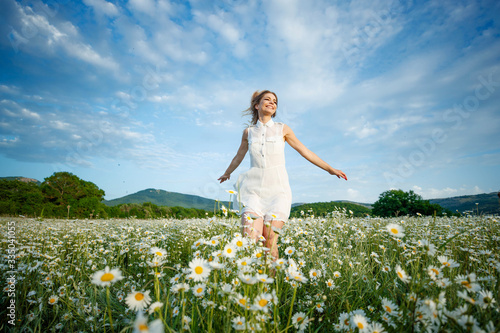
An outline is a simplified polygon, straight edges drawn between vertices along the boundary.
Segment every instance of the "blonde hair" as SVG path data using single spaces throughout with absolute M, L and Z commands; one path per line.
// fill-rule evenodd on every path
M 244 110 L 244 115 L 251 115 L 252 117 L 251 124 L 253 125 L 257 124 L 257 122 L 259 118 L 258 114 L 258 110 L 256 109 L 256 105 L 258 105 L 265 94 L 269 93 L 273 94 L 276 98 L 276 108 L 278 104 L 278 99 L 277 95 L 273 92 L 268 90 L 264 90 L 262 91 L 255 91 L 252 96 L 251 99 L 250 107 L 248 109 Z M 276 111 L 272 116 L 274 118 L 276 115 Z

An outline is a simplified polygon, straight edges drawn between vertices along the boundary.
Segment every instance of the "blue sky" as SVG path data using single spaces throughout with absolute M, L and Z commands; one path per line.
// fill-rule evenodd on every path
M 225 184 L 216 182 L 235 154 L 248 119 L 241 116 L 254 90 L 271 89 L 279 95 L 277 120 L 287 123 L 306 146 L 350 178 L 345 183 L 309 163 L 290 147 L 286 148 L 287 165 L 294 202 L 345 200 L 373 203 L 383 191 L 393 188 L 416 191 L 426 199 L 500 191 L 500 31 L 498 21 L 500 5 L 499 1 L 300 1 L 286 0 L 258 1 L 187 1 L 137 0 L 110 2 L 102 0 L 0 1 L 0 176 L 24 176 L 42 180 L 57 171 L 68 171 L 101 187 L 109 200 L 150 187 L 223 200 L 238 174 L 249 168 L 248 156 Z

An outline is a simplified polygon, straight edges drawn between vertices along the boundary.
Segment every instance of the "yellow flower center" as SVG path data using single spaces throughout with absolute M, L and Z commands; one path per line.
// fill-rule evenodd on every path
M 267 305 L 268 301 L 266 299 L 262 299 L 258 302 L 261 307 L 263 307 Z
M 389 306 L 385 306 L 386 311 L 390 313 L 392 312 L 392 310 Z
M 439 271 L 436 269 L 432 268 L 431 271 L 435 273 L 437 275 L 439 275 Z
M 363 323 L 359 322 L 358 321 L 357 326 L 359 329 L 364 329 L 364 327 Z
M 244 299 L 240 299 L 239 302 L 240 304 L 245 305 L 246 305 L 246 300 Z
M 155 252 L 156 255 L 161 256 L 163 255 L 162 252 L 156 251 L 158 252 Z
M 237 325 L 243 325 L 243 324 L 240 320 L 239 322 L 238 320 Z
M 107 282 L 113 280 L 114 276 L 113 274 L 109 273 L 105 273 L 103 276 L 102 274 L 101 281 Z
M 51 304 L 56 302 L 57 301 L 53 298 L 52 297 L 49 301 L 50 304 L 51 302 Z
M 397 275 L 402 279 L 403 278 L 403 274 L 401 272 L 397 272 Z
M 227 251 L 227 253 L 232 253 L 232 249 L 230 248 L 228 248 Z
M 261 258 L 262 257 L 262 253 L 257 253 L 256 256 L 257 258 Z
M 248 264 L 246 262 L 242 262 L 241 264 L 242 266 L 246 266 Z
M 398 234 L 398 230 L 396 228 L 392 228 L 391 231 L 393 234 Z
M 145 331 L 149 330 L 148 329 L 148 326 L 145 324 L 139 324 L 138 328 L 140 332 Z
M 198 274 L 202 274 L 203 272 L 203 268 L 201 266 L 197 266 L 195 269 L 195 273 Z
M 142 301 L 144 298 L 144 294 L 143 294 L 139 292 L 139 294 L 138 292 L 135 296 L 135 299 L 138 301 Z
M 243 242 L 241 241 L 239 241 L 235 244 L 239 247 L 243 246 Z
M 297 323 L 301 322 L 303 319 L 302 317 L 298 317 L 297 319 Z
M 203 288 L 199 288 L 195 291 L 198 293 L 201 293 L 203 290 Z
M 288 253 L 291 253 L 289 254 L 293 253 L 293 250 L 289 250 Z

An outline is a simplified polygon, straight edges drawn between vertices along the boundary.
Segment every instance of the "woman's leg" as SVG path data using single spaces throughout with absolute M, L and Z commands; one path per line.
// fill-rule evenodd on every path
M 255 241 L 259 240 L 260 236 L 263 235 L 263 231 L 264 221 L 262 217 L 254 218 L 256 214 L 252 212 L 246 212 L 242 214 L 241 226 L 242 224 L 242 235 L 249 237 Z
M 271 220 L 269 225 L 268 226 L 264 225 L 263 235 L 266 239 L 266 247 L 270 249 L 270 252 L 273 257 L 273 261 L 277 260 L 279 256 L 278 245 L 277 247 L 277 242 L 279 235 L 271 229 L 274 227 L 280 229 L 283 227 L 284 223 L 282 220 Z

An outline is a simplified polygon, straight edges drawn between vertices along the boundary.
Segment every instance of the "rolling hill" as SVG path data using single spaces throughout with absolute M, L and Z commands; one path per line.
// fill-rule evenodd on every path
M 215 200 L 193 195 L 189 195 L 175 192 L 170 192 L 163 190 L 149 188 L 123 197 L 110 200 L 105 200 L 104 203 L 109 206 L 113 206 L 126 203 L 134 203 L 141 204 L 146 202 L 150 202 L 159 206 L 167 206 L 171 207 L 178 206 L 188 208 L 193 208 L 202 209 L 213 212 L 215 204 Z M 223 201 L 227 208 L 228 203 Z
M 454 212 L 458 211 L 458 212 L 462 213 L 466 211 L 472 211 L 475 213 L 479 212 L 479 214 L 500 214 L 500 207 L 499 198 L 496 192 L 488 193 L 474 195 L 460 196 L 447 198 L 435 199 L 430 199 L 429 202 L 438 204 L 445 208 L 447 208 Z
M 41 182 L 35 179 L 23 177 L 18 176 L 16 177 L 0 177 L 0 179 L 7 180 L 16 180 L 28 183 L 29 182 L 33 182 L 40 186 Z

